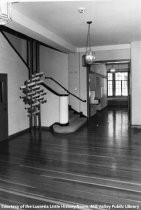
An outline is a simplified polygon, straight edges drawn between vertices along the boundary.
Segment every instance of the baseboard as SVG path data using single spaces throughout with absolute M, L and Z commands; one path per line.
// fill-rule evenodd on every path
M 98 112 L 104 111 L 104 110 L 108 108 L 108 105 L 107 105 L 100 110 L 95 110 Z
M 83 112 L 80 112 L 79 114 L 80 118 L 89 118 L 83 114 Z
M 79 112 L 72 108 L 70 104 L 69 106 L 69 110 L 71 110 L 75 113 L 73 114 L 79 114 Z
M 69 105 L 69 109 L 73 111 L 75 115 L 76 114 L 79 114 L 80 117 L 82 117 L 89 118 L 82 113 L 84 112 L 79 112 L 75 110 Z
M 26 128 L 28 129 L 25 129 L 21 131 L 16 133 L 9 136 L 8 137 L 7 139 L 10 140 L 14 138 L 19 136 L 20 135 L 25 133 L 30 132 L 30 128 Z
M 49 127 L 45 126 L 41 126 L 41 130 L 49 131 L 50 130 L 52 126 Z

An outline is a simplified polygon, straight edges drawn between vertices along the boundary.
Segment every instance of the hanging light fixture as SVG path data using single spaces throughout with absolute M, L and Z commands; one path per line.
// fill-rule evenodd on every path
M 86 64 L 90 65 L 94 63 L 95 59 L 95 53 L 91 50 L 90 41 L 90 25 L 92 22 L 93 21 L 89 21 L 87 22 L 88 26 L 88 30 L 87 39 L 86 49 L 85 60 Z
M 9 22 L 11 21 L 11 2 L 9 2 L 6 0 L 0 0 L 0 25 L 5 25 Z

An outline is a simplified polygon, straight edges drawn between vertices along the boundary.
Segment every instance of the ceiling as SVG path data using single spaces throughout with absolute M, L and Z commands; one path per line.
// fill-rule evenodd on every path
M 27 2 L 13 3 L 13 9 L 17 11 L 23 15 L 31 19 L 51 32 L 64 40 L 68 43 L 78 48 L 82 48 L 86 46 L 87 26 L 86 22 L 90 20 L 93 21 L 91 28 L 91 45 L 94 46 L 112 45 L 127 44 L 131 43 L 132 41 L 136 41 L 141 40 L 141 0 L 95 0 L 91 1 L 59 1 Z M 82 14 L 77 10 L 82 7 L 85 8 L 85 13 Z

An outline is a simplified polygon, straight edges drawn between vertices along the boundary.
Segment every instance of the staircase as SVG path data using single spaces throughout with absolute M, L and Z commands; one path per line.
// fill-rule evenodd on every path
M 61 126 L 63 125 L 55 124 L 53 126 L 53 130 L 55 133 L 66 134 L 72 133 L 76 131 L 81 127 L 87 122 L 87 118 L 83 116 L 80 116 L 80 114 L 71 109 L 69 109 L 69 124 L 67 125 Z

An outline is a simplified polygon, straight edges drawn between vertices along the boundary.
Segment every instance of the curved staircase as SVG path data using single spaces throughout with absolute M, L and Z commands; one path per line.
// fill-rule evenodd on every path
M 76 131 L 80 128 L 87 122 L 87 118 L 83 116 L 82 116 L 78 113 L 73 110 L 74 109 L 69 109 L 69 123 L 66 125 L 55 124 L 52 126 L 53 130 L 55 133 L 66 134 L 72 133 Z

